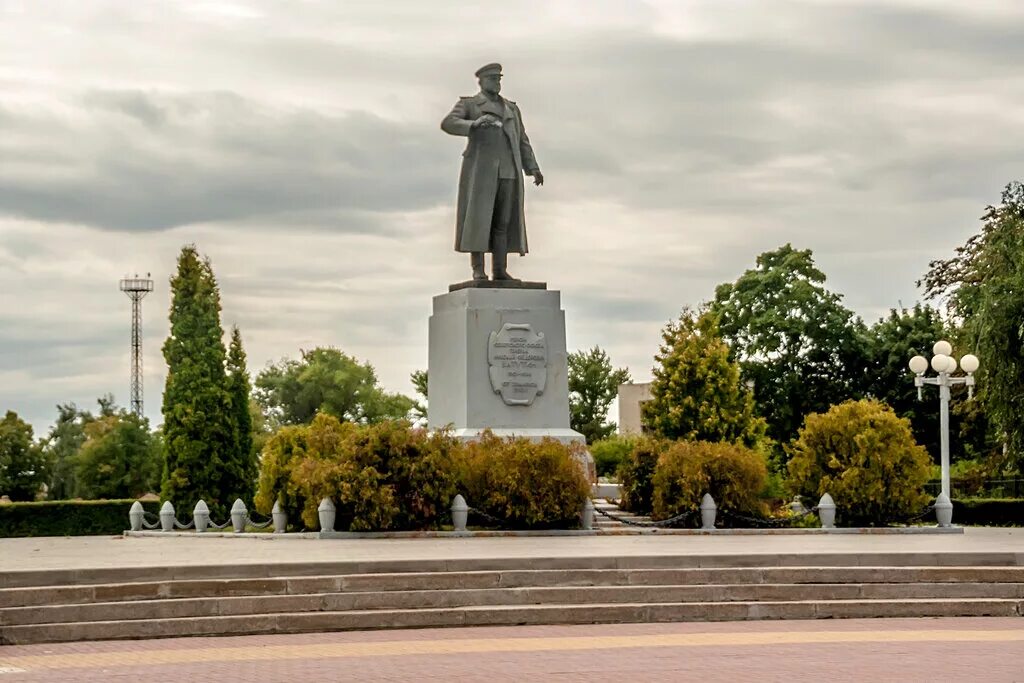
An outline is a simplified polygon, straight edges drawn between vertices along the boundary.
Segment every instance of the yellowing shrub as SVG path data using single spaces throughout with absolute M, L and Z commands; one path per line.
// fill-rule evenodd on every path
M 929 498 L 922 489 L 929 477 L 930 459 L 925 449 L 914 441 L 908 421 L 899 417 L 884 403 L 871 400 L 847 402 L 834 406 L 826 413 L 808 415 L 792 448 L 792 457 L 789 463 L 789 485 L 795 492 L 816 502 L 826 491 L 832 496 L 837 506 L 837 523 L 853 526 L 886 524 L 916 514 L 928 504 Z
M 268 441 L 263 453 L 256 505 L 260 512 L 267 515 L 278 497 L 293 520 L 300 515 L 307 528 L 316 528 L 318 524 L 317 508 L 322 498 L 331 497 L 337 508 L 336 529 L 353 531 L 423 529 L 437 526 L 455 494 L 456 464 L 460 443 L 447 433 L 434 433 L 414 428 L 406 421 L 381 422 L 369 425 L 342 423 L 329 414 L 319 414 L 311 424 L 284 428 Z
M 582 446 L 567 446 L 549 438 L 536 443 L 525 439 L 501 439 L 486 431 L 480 440 L 466 445 L 460 468 L 460 480 L 468 505 L 505 522 L 505 526 L 512 528 L 569 528 L 579 526 L 581 509 L 590 492 L 590 486 L 580 465 L 574 457 L 574 450 Z
M 720 510 L 755 516 L 765 516 L 768 509 L 759 498 L 767 477 L 767 468 L 764 457 L 761 453 L 737 444 L 681 441 L 673 444 L 659 456 L 652 480 L 652 518 L 656 520 L 669 518 L 688 510 L 697 510 L 704 495 L 709 492 Z

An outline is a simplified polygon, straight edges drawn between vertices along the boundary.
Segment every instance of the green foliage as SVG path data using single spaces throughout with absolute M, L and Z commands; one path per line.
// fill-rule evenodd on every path
M 428 387 L 429 383 L 427 370 L 416 370 L 409 375 L 417 395 L 423 400 L 415 400 L 412 410 L 413 416 L 415 420 L 426 420 L 428 416 Z
M 864 324 L 842 305 L 841 296 L 825 289 L 825 274 L 815 266 L 811 250 L 797 250 L 788 244 L 758 256 L 755 269 L 747 270 L 736 282 L 718 285 L 712 309 L 718 316 L 722 335 L 741 364 L 743 378 L 754 382 L 754 397 L 758 412 L 768 420 L 768 435 L 779 444 L 792 440 L 807 413 L 825 411 L 833 404 L 861 395 L 865 364 Z
M 982 362 L 978 376 L 979 395 L 998 438 L 1006 443 L 1016 472 L 1024 475 L 1024 184 L 1012 181 L 1003 191 L 1000 206 L 988 206 L 982 218 L 982 230 L 957 249 L 954 258 L 932 262 L 923 282 L 927 296 L 934 298 L 945 297 L 949 312 L 963 324 L 963 337 Z
M 1000 499 L 980 498 L 953 499 L 953 519 L 956 524 L 968 526 L 1024 526 L 1024 499 L 1020 498 Z
M 76 536 L 93 535 L 119 535 L 130 527 L 128 514 L 134 499 L 122 500 L 72 501 L 53 501 L 0 504 L 0 537 Z M 158 514 L 160 501 L 145 501 L 141 503 L 147 512 Z
M 41 448 L 33 442 L 33 431 L 31 425 L 20 419 L 14 411 L 7 411 L 5 417 L 0 423 L 0 495 L 8 495 L 12 501 L 33 501 L 48 477 L 45 458 Z
M 584 435 L 588 444 L 607 437 L 615 431 L 616 423 L 606 423 L 607 415 L 612 401 L 617 395 L 619 385 L 630 381 L 629 371 L 624 368 L 614 369 L 608 356 L 603 350 L 596 346 L 588 351 L 578 351 L 568 354 L 568 378 L 570 421 L 571 428 Z
M 652 518 L 657 520 L 670 518 L 688 510 L 698 510 L 704 494 L 710 493 L 719 509 L 747 515 L 764 516 L 769 511 L 758 496 L 766 485 L 767 465 L 763 454 L 737 444 L 694 441 L 681 441 L 672 445 L 659 457 L 653 479 Z
M 210 261 L 201 259 L 194 245 L 183 247 L 178 260 L 178 271 L 171 280 L 172 300 L 170 315 L 170 334 L 163 346 L 163 354 L 168 366 L 162 406 L 166 455 L 161 497 L 172 502 L 176 509 L 191 509 L 200 498 L 206 501 L 214 517 L 224 517 L 234 497 L 245 490 L 245 482 L 236 480 L 225 485 L 226 466 L 236 448 L 236 429 L 225 372 L 226 354 L 220 320 L 220 296 Z
M 158 488 L 163 456 L 160 437 L 150 432 L 148 421 L 125 411 L 91 420 L 84 428 L 85 440 L 79 452 L 74 459 L 76 488 L 77 496 L 89 499 L 122 499 L 133 498 L 153 491 Z
M 231 400 L 231 411 L 234 449 L 226 455 L 220 487 L 221 491 L 228 492 L 227 497 L 231 500 L 238 498 L 245 500 L 251 500 L 253 494 L 256 476 L 256 451 L 254 450 L 253 417 L 250 411 L 250 382 L 246 364 L 246 358 L 239 329 L 234 326 L 227 356 L 226 386 Z
M 370 423 L 386 420 L 405 418 L 413 408 L 414 401 L 406 396 L 386 392 L 378 386 L 377 378 L 371 365 L 362 363 L 337 349 L 321 347 L 301 352 L 302 360 L 283 359 L 280 363 L 268 365 L 257 377 L 255 395 L 267 415 L 278 424 L 307 424 L 319 413 L 326 413 L 343 422 Z
M 414 428 L 406 421 L 389 421 L 366 425 L 343 423 L 333 416 L 321 413 L 308 425 L 285 426 L 269 440 L 263 453 L 256 504 L 259 511 L 267 515 L 278 498 L 293 521 L 300 517 L 309 529 L 318 526 L 317 508 L 322 498 L 330 496 L 337 508 L 336 529 L 357 531 L 425 529 L 438 526 L 456 491 L 458 441 L 449 435 Z
M 663 331 L 663 339 L 653 372 L 654 378 L 651 387 L 652 399 L 642 405 L 643 421 L 650 430 L 666 438 L 675 439 L 734 442 L 751 447 L 765 447 L 766 422 L 755 415 L 753 397 L 741 383 L 738 365 L 729 360 L 729 349 L 719 334 L 716 316 L 706 311 L 699 313 L 685 309 L 677 322 L 669 323 Z
M 570 528 L 579 526 L 582 505 L 590 493 L 590 486 L 576 457 L 577 446 L 570 447 L 551 439 L 534 442 L 524 439 L 501 439 L 486 431 L 480 440 L 466 445 L 459 477 L 464 495 L 469 505 L 505 522 L 508 527 L 525 529 L 544 528 Z
M 51 501 L 76 497 L 75 466 L 75 459 L 85 441 L 85 425 L 95 418 L 87 411 L 81 410 L 73 403 L 57 405 L 58 417 L 41 446 L 49 469 L 48 497 Z
M 619 507 L 624 510 L 642 514 L 650 513 L 653 503 L 653 486 L 652 481 L 659 456 L 669 447 L 670 442 L 656 437 L 645 435 L 636 438 L 632 449 L 617 470 L 617 477 L 622 491 Z
M 636 444 L 638 437 L 634 435 L 612 435 L 593 443 L 589 446 L 589 450 L 594 460 L 598 476 L 615 476 L 620 465 L 626 461 Z
M 870 327 L 866 336 L 868 358 L 865 388 L 868 395 L 892 407 L 898 416 L 908 419 L 917 442 L 926 447 L 935 463 L 940 459 L 938 395 L 934 388 L 928 389 L 924 400 L 919 401 L 908 365 L 909 359 L 917 354 L 930 358 L 933 344 L 938 340 L 952 338 L 952 331 L 935 308 L 918 304 L 912 309 L 891 310 L 887 317 L 879 320 Z M 957 434 L 956 407 L 964 392 L 957 391 L 951 406 L 951 434 Z M 954 449 L 959 443 L 958 439 L 953 439 Z
M 848 401 L 833 407 L 825 414 L 810 414 L 792 447 L 792 457 L 789 463 L 790 485 L 795 492 L 816 501 L 827 491 L 837 504 L 837 519 L 841 524 L 855 526 L 887 524 L 920 512 L 929 503 L 929 497 L 923 493 L 923 485 L 928 480 L 930 460 L 924 448 L 915 443 L 907 420 L 898 417 L 887 405 L 874 400 Z

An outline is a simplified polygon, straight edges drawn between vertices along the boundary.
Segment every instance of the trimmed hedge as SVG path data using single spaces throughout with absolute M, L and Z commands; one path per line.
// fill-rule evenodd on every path
M 87 500 L 31 502 L 0 504 L 0 537 L 73 536 L 98 535 L 119 535 L 130 527 L 128 514 L 134 499 L 117 500 Z M 158 514 L 160 506 L 160 501 L 143 501 L 143 506 L 149 512 Z
M 953 501 L 953 523 L 959 525 L 988 526 L 1024 526 L 1024 498 L 1003 499 L 966 498 Z

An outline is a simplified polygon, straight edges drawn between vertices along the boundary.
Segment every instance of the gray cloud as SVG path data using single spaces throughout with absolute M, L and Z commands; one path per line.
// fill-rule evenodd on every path
M 388 389 L 411 392 L 407 373 L 426 366 L 426 323 L 432 297 L 466 273 L 465 257 L 451 254 L 455 186 L 463 141 L 441 134 L 436 125 L 458 95 L 472 93 L 474 68 L 495 58 L 506 65 L 505 91 L 519 102 L 548 182 L 527 192 L 530 257 L 514 260 L 513 272 L 562 290 L 571 347 L 602 346 L 641 381 L 648 373 L 663 324 L 751 266 L 757 254 L 786 242 L 809 249 L 847 304 L 869 321 L 919 296 L 913 284 L 933 258 L 945 256 L 977 228 L 977 217 L 1007 181 L 1024 176 L 1020 122 L 1024 116 L 1024 12 L 1018 3 L 902 2 L 572 2 L 304 3 L 286 8 L 268 0 L 169 5 L 97 1 L 0 10 L 0 288 L 5 298 L 0 323 L 0 408 L 14 407 L 40 425 L 53 421 L 53 404 L 70 399 L 85 405 L 109 390 L 123 397 L 127 379 L 127 302 L 115 287 L 125 269 L 153 270 L 159 288 L 146 303 L 147 412 L 157 420 L 163 369 L 158 347 L 166 333 L 167 279 L 182 243 L 193 242 L 211 256 L 222 287 L 225 324 L 240 324 L 253 368 L 318 344 L 332 344 L 374 364 Z

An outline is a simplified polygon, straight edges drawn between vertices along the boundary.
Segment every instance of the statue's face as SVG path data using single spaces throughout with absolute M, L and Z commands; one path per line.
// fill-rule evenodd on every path
M 491 94 L 496 94 L 500 93 L 501 87 L 501 74 L 487 74 L 479 78 L 479 83 L 482 91 Z

